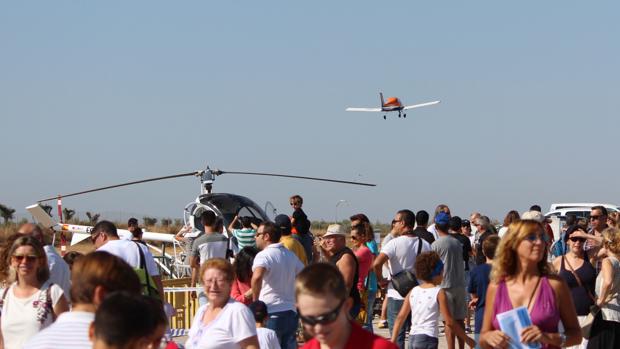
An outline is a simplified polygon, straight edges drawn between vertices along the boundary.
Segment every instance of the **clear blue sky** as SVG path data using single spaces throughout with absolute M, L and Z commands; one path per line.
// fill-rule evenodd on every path
M 296 192 L 304 196 L 306 210 L 312 219 L 333 219 L 337 200 L 348 200 L 339 210 L 340 218 L 361 210 L 374 220 L 389 221 L 396 210 L 404 208 L 433 210 L 438 203 L 447 203 L 461 217 L 476 209 L 499 219 L 510 209 L 525 210 L 534 202 L 547 207 L 557 201 L 596 201 L 620 203 L 618 180 L 618 111 L 620 107 L 620 6 L 617 2 L 541 1 L 521 2 L 473 1 L 444 4 L 440 2 L 378 2 L 356 1 L 304 2 L 106 1 L 97 3 L 68 1 L 19 1 L 0 4 L 0 103 L 2 160 L 0 202 L 21 210 L 42 197 L 108 184 L 201 169 L 207 164 L 226 170 L 276 172 L 375 182 L 375 188 L 236 176 L 220 177 L 214 189 L 249 196 L 262 206 L 269 199 L 283 212 L 289 212 L 288 197 Z M 197 196 L 198 182 L 188 178 L 65 199 L 64 205 L 82 211 L 128 211 L 160 216 L 180 217 L 183 206 Z M 343 112 L 346 106 L 376 106 L 379 90 L 413 104 L 441 98 L 441 105 L 411 111 L 407 119 L 381 119 L 381 115 Z

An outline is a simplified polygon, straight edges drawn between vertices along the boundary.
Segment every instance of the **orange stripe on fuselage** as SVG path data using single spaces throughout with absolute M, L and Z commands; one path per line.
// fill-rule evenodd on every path
M 399 99 L 395 97 L 388 97 L 386 102 L 385 102 L 384 106 L 391 107 L 401 107 L 402 105 Z

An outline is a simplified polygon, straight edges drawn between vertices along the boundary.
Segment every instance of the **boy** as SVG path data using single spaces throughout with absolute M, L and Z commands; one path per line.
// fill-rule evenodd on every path
M 500 239 L 497 235 L 493 235 L 484 240 L 482 247 L 482 252 L 486 259 L 486 263 L 478 265 L 471 271 L 469 283 L 468 287 L 468 291 L 471 295 L 471 300 L 469 304 L 469 308 L 475 308 L 475 330 L 474 330 L 476 341 L 478 341 L 483 321 L 486 295 L 487 288 L 489 284 L 489 276 L 492 266 L 492 261 L 495 255 L 496 248 L 499 243 Z

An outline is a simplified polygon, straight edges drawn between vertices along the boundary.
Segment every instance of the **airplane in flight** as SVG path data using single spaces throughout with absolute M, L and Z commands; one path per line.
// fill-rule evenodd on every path
M 430 102 L 412 105 L 404 106 L 400 100 L 396 97 L 388 97 L 386 103 L 384 100 L 383 95 L 380 91 L 379 96 L 380 94 L 381 108 L 367 108 L 349 107 L 345 109 L 346 111 L 359 112 L 389 112 L 398 111 L 398 117 L 402 117 L 406 118 L 406 115 L 403 111 L 416 108 L 434 105 L 440 103 L 439 100 Z M 388 116 L 384 115 L 384 120 Z

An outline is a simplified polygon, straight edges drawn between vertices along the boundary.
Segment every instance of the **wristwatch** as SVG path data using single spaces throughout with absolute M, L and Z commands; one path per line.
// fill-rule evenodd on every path
M 561 340 L 560 347 L 565 347 L 565 345 L 567 337 L 565 333 L 560 333 L 560 338 Z

